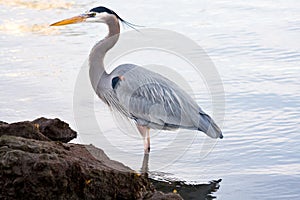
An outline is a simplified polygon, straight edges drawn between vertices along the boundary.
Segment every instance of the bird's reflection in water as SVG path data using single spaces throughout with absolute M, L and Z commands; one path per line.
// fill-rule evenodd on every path
M 144 154 L 143 161 L 141 169 L 141 173 L 149 178 L 152 183 L 157 190 L 167 193 L 172 192 L 176 192 L 181 195 L 183 199 L 194 200 L 207 200 L 216 199 L 216 196 L 213 195 L 214 191 L 215 192 L 219 189 L 222 179 L 217 180 L 213 180 L 206 184 L 187 184 L 183 181 L 176 180 L 172 180 L 165 178 L 159 178 L 160 180 L 157 178 L 153 179 L 154 175 L 153 173 L 149 171 L 148 162 L 149 164 L 149 154 Z M 154 174 L 157 175 L 157 173 Z

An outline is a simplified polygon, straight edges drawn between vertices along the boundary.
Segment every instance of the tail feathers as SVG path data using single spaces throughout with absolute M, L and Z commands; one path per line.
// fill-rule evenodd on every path
M 218 138 L 222 139 L 223 137 L 222 132 L 221 130 L 209 115 L 203 113 L 199 113 L 200 115 L 200 119 L 198 123 L 198 130 L 203 132 L 207 135 L 212 138 Z

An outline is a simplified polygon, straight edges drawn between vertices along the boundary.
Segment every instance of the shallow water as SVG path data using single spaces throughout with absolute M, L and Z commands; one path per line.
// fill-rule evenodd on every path
M 125 2 L 117 1 L 102 1 L 102 5 L 112 8 L 124 18 L 131 22 L 149 27 L 162 28 L 179 32 L 195 41 L 204 49 L 215 65 L 223 82 L 225 97 L 225 118 L 222 128 L 225 138 L 214 145 L 210 140 L 207 144 L 214 149 L 204 159 L 201 151 L 205 135 L 192 131 L 166 132 L 153 135 L 149 166 L 150 175 L 157 178 L 174 178 L 192 183 L 206 183 L 210 181 L 222 179 L 219 190 L 213 195 L 220 199 L 299 199 L 300 195 L 297 185 L 300 179 L 300 130 L 300 66 L 300 37 L 300 4 L 297 0 L 283 1 L 253 1 L 249 2 L 237 1 L 182 1 L 153 1 L 140 4 L 136 1 Z M 77 130 L 73 110 L 73 96 L 78 74 L 94 43 L 107 33 L 104 25 L 90 24 L 74 25 L 61 28 L 49 28 L 48 24 L 83 12 L 98 5 L 97 0 L 82 4 L 78 1 L 16 1 L 0 1 L 0 40 L 1 44 L 0 55 L 0 120 L 9 122 L 35 119 L 40 116 L 58 117 L 70 123 L 73 128 Z M 143 162 L 142 144 L 137 135 L 124 133 L 119 130 L 108 108 L 95 97 L 94 102 L 96 118 L 103 134 L 97 136 L 97 130 L 81 133 L 75 142 L 91 143 L 104 149 L 112 159 L 116 159 L 139 171 Z M 203 109 L 211 114 L 212 108 L 209 93 L 201 82 L 194 96 Z M 185 71 L 178 66 L 176 61 L 170 59 L 170 63 L 163 63 L 170 66 L 184 77 L 189 76 L 189 71 Z M 142 56 L 133 54 L 123 59 L 128 62 L 143 62 Z M 191 77 L 189 84 L 193 85 L 197 84 Z M 106 145 L 103 136 L 110 145 Z

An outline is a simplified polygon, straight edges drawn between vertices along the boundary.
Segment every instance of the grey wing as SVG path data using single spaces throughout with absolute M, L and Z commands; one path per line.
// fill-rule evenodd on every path
M 199 118 L 199 112 L 202 111 L 193 99 L 173 82 L 158 74 L 137 66 L 131 65 L 121 65 L 111 74 L 114 75 L 118 74 L 121 79 L 114 89 L 115 93 L 120 105 L 136 120 L 138 124 L 147 126 L 151 128 L 160 129 L 171 129 L 181 127 L 192 129 L 198 129 L 195 123 L 195 119 Z

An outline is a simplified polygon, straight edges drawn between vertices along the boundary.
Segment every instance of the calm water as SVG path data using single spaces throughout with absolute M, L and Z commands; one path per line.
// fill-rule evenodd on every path
M 225 92 L 226 103 L 223 130 L 225 138 L 217 143 L 212 152 L 203 159 L 200 155 L 201 144 L 206 137 L 200 133 L 186 131 L 178 138 L 183 144 L 189 144 L 183 151 L 165 147 L 178 133 L 162 133 L 153 137 L 149 165 L 150 174 L 154 177 L 169 177 L 194 183 L 206 183 L 213 180 L 221 179 L 220 188 L 214 195 L 219 199 L 299 199 L 300 163 L 300 83 L 300 2 L 295 0 L 286 1 L 253 1 L 249 2 L 220 0 L 213 3 L 209 1 L 155 1 L 139 3 L 139 1 L 105 1 L 101 4 L 112 8 L 124 18 L 131 22 L 149 27 L 163 28 L 179 32 L 194 40 L 203 48 L 213 61 L 221 76 Z M 48 24 L 83 12 L 98 5 L 96 0 L 85 4 L 78 1 L 31 1 L 13 0 L 8 2 L 0 0 L 0 64 L 1 68 L 0 79 L 0 120 L 10 122 L 35 119 L 40 116 L 58 117 L 68 122 L 76 129 L 73 110 L 73 95 L 77 76 L 93 44 L 106 34 L 105 26 L 93 24 L 74 25 L 62 28 L 49 28 Z M 95 97 L 95 113 L 106 139 L 116 148 L 112 149 L 101 143 L 102 138 L 94 134 L 81 133 L 75 142 L 84 143 L 91 143 L 104 149 L 111 158 L 119 160 L 137 170 L 141 168 L 143 159 L 142 142 L 131 135 L 123 135 L 115 124 L 110 112 L 102 102 Z M 211 106 L 205 90 L 194 96 L 204 109 L 210 114 Z M 183 75 L 187 72 L 175 67 Z M 169 65 L 176 65 L 171 59 Z

